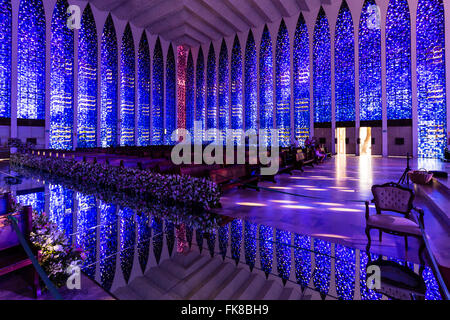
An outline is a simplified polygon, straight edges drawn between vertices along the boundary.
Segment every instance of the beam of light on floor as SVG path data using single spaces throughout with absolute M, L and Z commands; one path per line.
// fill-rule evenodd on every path
M 325 237 L 332 238 L 345 239 L 349 239 L 349 237 L 333 234 L 313 234 L 310 236 L 315 237 Z
M 314 202 L 314 204 L 325 206 L 343 206 L 343 204 L 330 202 Z
M 327 189 L 321 188 L 307 188 L 304 190 L 313 191 L 328 191 Z
M 282 205 L 281 208 L 290 209 L 314 209 L 313 207 L 301 205 Z
M 272 187 L 269 187 L 269 189 L 282 190 L 290 190 L 293 188 L 289 187 L 274 186 L 270 186 Z
M 269 200 L 270 202 L 284 204 L 293 204 L 297 203 L 297 201 L 289 200 Z
M 365 211 L 360 209 L 346 208 L 330 208 L 329 210 L 341 212 L 363 212 Z
M 259 207 L 263 207 L 267 206 L 267 205 L 263 203 L 251 202 L 236 202 L 237 205 L 244 206 Z

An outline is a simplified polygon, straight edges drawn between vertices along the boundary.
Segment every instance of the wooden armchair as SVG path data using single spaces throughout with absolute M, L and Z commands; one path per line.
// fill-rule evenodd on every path
M 390 182 L 382 185 L 374 185 L 371 190 L 374 197 L 372 201 L 375 205 L 376 211 L 375 215 L 369 215 L 369 201 L 365 201 L 366 207 L 366 227 L 365 232 L 368 238 L 367 251 L 369 251 L 371 243 L 370 229 L 379 229 L 379 241 L 382 242 L 382 231 L 394 235 L 404 236 L 405 242 L 405 251 L 408 247 L 407 237 L 410 236 L 420 239 L 421 243 L 419 250 L 419 257 L 422 263 L 422 255 L 425 245 L 419 223 L 424 227 L 424 222 L 423 217 L 424 213 L 422 209 L 413 207 L 414 194 L 412 190 L 403 187 L 395 183 Z M 391 214 L 384 214 L 383 211 L 397 213 L 397 215 Z M 413 214 L 413 210 L 419 214 L 419 217 Z
M 8 274 L 21 269 L 26 269 L 28 281 L 31 285 L 35 298 L 37 298 L 40 294 L 39 277 L 31 262 L 20 243 L 16 233 L 15 232 L 7 217 L 9 213 L 11 196 L 8 192 L 0 196 L 0 276 Z M 30 242 L 30 234 L 32 230 L 32 210 L 31 206 L 25 207 L 19 212 L 13 214 L 18 221 L 19 227 L 23 233 L 27 241 Z

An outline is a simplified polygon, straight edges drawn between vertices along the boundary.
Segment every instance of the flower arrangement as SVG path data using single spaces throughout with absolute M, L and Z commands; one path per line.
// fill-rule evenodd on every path
M 10 161 L 14 164 L 37 169 L 57 175 L 68 177 L 74 181 L 86 185 L 96 185 L 114 191 L 120 191 L 127 194 L 136 195 L 157 199 L 161 201 L 177 203 L 189 206 L 201 206 L 204 208 L 209 208 L 218 206 L 220 198 L 220 190 L 216 184 L 209 179 L 192 177 L 183 175 L 162 174 L 131 168 L 117 167 L 106 164 L 79 162 L 70 159 L 50 158 L 33 154 L 27 154 L 17 153 L 11 155 Z
M 65 285 L 68 277 L 67 270 L 70 266 L 76 266 L 81 267 L 81 263 L 85 258 L 85 256 L 81 249 L 69 244 L 68 240 L 62 231 L 58 228 L 56 224 L 50 221 L 49 217 L 44 213 L 40 214 L 34 211 L 33 212 L 33 226 L 30 238 L 32 243 L 39 252 L 39 262 L 51 281 L 58 287 Z

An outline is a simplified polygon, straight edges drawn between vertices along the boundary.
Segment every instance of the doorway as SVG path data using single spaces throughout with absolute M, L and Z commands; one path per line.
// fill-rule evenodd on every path
M 360 131 L 359 135 L 360 141 L 360 156 L 370 155 L 372 154 L 371 145 L 372 144 L 371 139 L 372 141 L 371 127 L 360 127 Z
M 344 127 L 340 127 L 342 128 L 336 128 L 336 136 L 337 146 L 336 150 L 338 155 L 345 155 L 346 153 L 346 128 Z

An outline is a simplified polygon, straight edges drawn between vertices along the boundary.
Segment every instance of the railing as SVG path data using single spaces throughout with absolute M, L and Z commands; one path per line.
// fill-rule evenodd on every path
M 11 222 L 14 230 L 22 246 L 30 260 L 33 266 L 48 289 L 52 295 L 56 300 L 64 300 L 60 294 L 53 283 L 50 280 L 44 270 L 43 270 L 28 244 L 18 226 L 17 220 L 13 215 L 8 215 L 8 218 Z

